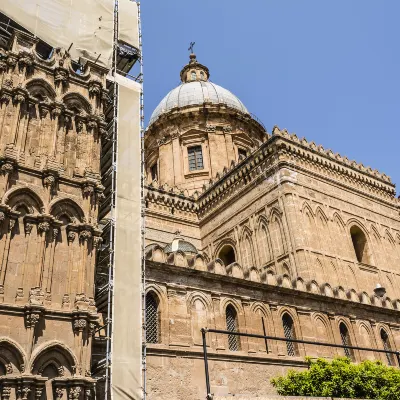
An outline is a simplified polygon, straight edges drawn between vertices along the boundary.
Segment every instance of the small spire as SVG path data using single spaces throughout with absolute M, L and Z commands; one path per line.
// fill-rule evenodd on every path
M 190 45 L 188 49 L 190 53 L 189 58 L 189 63 L 183 67 L 180 74 L 181 80 L 184 84 L 185 83 L 196 81 L 208 81 L 210 74 L 208 68 L 202 64 L 198 63 L 194 49 L 195 42 L 190 42 Z

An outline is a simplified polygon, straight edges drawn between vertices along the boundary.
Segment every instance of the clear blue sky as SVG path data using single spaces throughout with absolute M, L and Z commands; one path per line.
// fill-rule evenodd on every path
M 400 134 L 400 0 L 201 0 L 142 0 L 145 87 L 145 110 L 147 122 L 153 110 L 168 91 L 178 85 L 180 68 L 187 63 L 189 41 L 196 41 L 195 52 L 199 61 L 209 67 L 212 81 L 228 89 L 238 96 L 250 111 L 261 119 L 270 133 L 274 124 L 307 139 L 389 175 L 400 186 L 399 156 Z

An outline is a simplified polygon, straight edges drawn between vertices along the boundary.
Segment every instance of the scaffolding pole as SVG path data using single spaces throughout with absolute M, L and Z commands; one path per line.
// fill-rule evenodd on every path
M 96 274 L 102 274 L 107 281 L 105 285 L 96 288 L 106 316 L 104 326 L 97 330 L 101 340 L 101 331 L 105 332 L 105 357 L 97 364 L 97 372 L 102 369 L 104 372 L 98 381 L 104 380 L 104 400 L 113 399 L 112 390 L 112 384 L 113 380 L 112 371 L 113 341 L 114 326 L 113 322 L 114 310 L 115 245 L 117 239 L 116 234 L 116 208 L 118 172 L 117 168 L 118 162 L 118 103 L 119 99 L 118 86 L 116 79 L 117 73 L 141 84 L 140 95 L 140 161 L 141 165 L 140 196 L 141 211 L 140 218 L 141 246 L 140 250 L 141 264 L 141 284 L 140 288 L 142 307 L 138 312 L 142 312 L 142 352 L 141 357 L 142 363 L 141 367 L 142 373 L 142 399 L 146 399 L 146 374 L 145 319 L 145 265 L 144 254 L 145 244 L 144 187 L 145 181 L 144 158 L 144 113 L 143 80 L 143 63 L 141 17 L 140 3 L 134 0 L 138 8 L 139 52 L 134 53 L 135 49 L 131 49 L 134 55 L 132 56 L 136 61 L 131 64 L 132 60 L 125 64 L 125 68 L 121 68 L 121 56 L 119 52 L 118 30 L 119 16 L 119 0 L 114 0 L 113 58 L 110 73 L 113 79 L 109 81 L 108 86 L 109 105 L 105 112 L 108 123 L 107 128 L 108 141 L 102 147 L 102 176 L 103 184 L 106 188 L 103 207 L 99 214 L 99 219 L 103 221 L 103 244 L 98 255 Z M 140 70 L 138 76 L 134 76 L 129 71 L 137 60 Z M 107 278 L 104 269 L 108 269 Z M 95 355 L 101 357 L 100 353 Z

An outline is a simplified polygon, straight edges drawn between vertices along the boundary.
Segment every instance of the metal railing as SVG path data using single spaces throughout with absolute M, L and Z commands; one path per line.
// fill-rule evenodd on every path
M 211 392 L 211 387 L 209 373 L 208 363 L 207 342 L 206 333 L 213 333 L 243 337 L 249 337 L 253 338 L 264 339 L 265 341 L 270 340 L 304 344 L 337 348 L 374 352 L 395 355 L 397 360 L 398 365 L 400 368 L 400 351 L 387 350 L 363 347 L 355 346 L 351 346 L 329 343 L 297 339 L 293 339 L 263 335 L 237 332 L 224 330 L 201 328 L 202 337 L 203 355 L 205 372 L 207 400 L 212 400 L 213 396 Z

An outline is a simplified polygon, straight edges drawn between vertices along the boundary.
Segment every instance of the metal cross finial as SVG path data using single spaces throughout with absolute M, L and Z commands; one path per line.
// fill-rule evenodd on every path
M 189 50 L 192 54 L 193 52 L 193 48 L 195 44 L 195 42 L 190 42 L 190 47 L 189 45 L 188 52 Z

